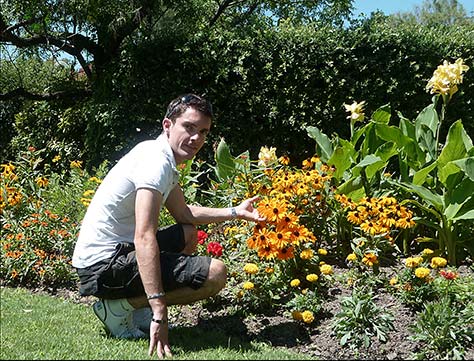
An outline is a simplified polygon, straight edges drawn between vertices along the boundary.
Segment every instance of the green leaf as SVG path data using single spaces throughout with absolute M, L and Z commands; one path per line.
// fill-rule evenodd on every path
M 471 219 L 474 215 L 474 182 L 467 178 L 465 178 L 454 190 L 449 198 L 446 200 L 449 204 L 447 208 L 445 213 L 447 218 L 455 220 L 467 219 Z
M 382 160 L 380 157 L 373 154 L 368 154 L 370 155 L 365 156 L 355 167 L 363 168 L 372 164 L 380 162 Z
M 416 164 L 424 164 L 426 161 L 426 156 L 424 152 L 420 148 L 416 141 L 403 133 L 402 130 L 394 126 L 389 126 L 381 124 L 376 124 L 376 134 L 382 139 L 388 142 L 392 142 L 396 144 L 398 148 L 403 150 L 411 161 L 410 163 L 412 167 L 416 167 Z
M 333 153 L 333 146 L 332 142 L 328 136 L 320 131 L 317 127 L 313 126 L 308 126 L 306 129 L 309 136 L 317 142 L 316 150 L 317 154 L 319 154 L 321 158 L 324 162 L 328 162 Z
M 453 161 L 452 163 L 459 167 L 473 182 L 474 180 L 474 157 L 467 157 L 469 158 L 465 158 Z
M 340 144 L 334 151 L 330 159 L 326 162 L 330 165 L 334 165 L 336 168 L 334 175 L 335 178 L 339 180 L 341 179 L 345 171 L 350 168 L 353 163 L 353 159 L 356 152 L 352 144 L 344 139 L 340 139 Z
M 416 139 L 419 140 L 424 136 L 426 131 L 423 126 L 426 126 L 431 132 L 432 137 L 434 137 L 436 133 L 439 121 L 438 115 L 435 109 L 434 104 L 430 104 L 421 111 L 417 117 L 415 121 L 415 125 Z
M 365 191 L 363 185 L 362 178 L 359 176 L 352 178 L 340 185 L 337 189 L 337 193 L 340 194 L 344 194 L 346 195 L 356 202 L 365 196 Z
M 428 166 L 416 172 L 415 173 L 413 177 L 413 184 L 418 185 L 422 185 L 424 184 L 427 177 L 431 171 L 437 167 L 437 163 L 436 161 L 434 162 Z
M 389 104 L 387 104 L 379 108 L 373 113 L 372 118 L 376 123 L 388 124 L 390 120 L 391 114 L 391 109 Z
M 410 120 L 404 117 L 401 113 L 402 112 L 397 112 L 398 115 L 400 119 L 399 126 L 400 131 L 401 129 L 402 134 L 406 136 L 411 139 L 416 139 L 416 135 L 415 126 Z
M 422 199 L 435 207 L 438 211 L 442 212 L 443 206 L 443 200 L 440 195 L 436 194 L 432 192 L 428 189 L 422 186 L 417 185 L 404 182 L 401 182 L 400 185 L 409 192 L 414 193 L 421 197 Z M 392 183 L 395 184 L 397 183 Z
M 229 148 L 227 144 L 222 137 L 215 153 L 215 158 L 217 167 L 216 168 L 216 175 L 221 181 L 226 180 L 233 177 L 235 170 L 234 158 L 232 156 Z
M 448 162 L 460 159 L 466 157 L 468 151 L 472 146 L 472 141 L 469 147 L 467 148 L 465 142 L 469 142 L 461 121 L 457 120 L 459 121 L 454 122 L 449 129 L 445 145 L 442 150 L 438 158 L 438 163 L 441 168 L 445 166 Z
M 453 163 L 450 162 L 443 167 L 438 167 L 438 178 L 445 187 L 449 190 L 453 189 L 462 178 L 463 177 L 463 173 L 460 168 Z
M 384 143 L 379 147 L 375 153 L 375 156 L 380 158 L 382 160 L 370 165 L 366 167 L 366 175 L 369 180 L 373 178 L 374 174 L 375 176 L 379 170 L 383 169 L 387 165 L 387 161 L 393 156 L 398 154 L 397 149 L 394 143 Z
M 435 159 L 436 155 L 435 153 L 436 149 L 436 137 L 437 129 L 439 122 L 438 114 L 435 109 L 434 104 L 431 104 L 422 110 L 415 121 L 415 126 L 416 140 L 420 147 L 426 151 L 428 156 L 427 161 Z
M 351 332 L 348 332 L 344 334 L 340 341 L 340 345 L 343 346 L 346 344 L 351 337 Z

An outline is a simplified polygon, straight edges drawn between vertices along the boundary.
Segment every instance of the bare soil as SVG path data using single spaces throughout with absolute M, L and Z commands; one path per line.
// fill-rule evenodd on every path
M 276 347 L 283 347 L 315 359 L 326 360 L 379 360 L 406 360 L 413 359 L 413 354 L 420 351 L 424 346 L 409 339 L 411 334 L 410 326 L 416 321 L 416 314 L 385 290 L 380 289 L 375 298 L 377 305 L 390 312 L 395 316 L 394 323 L 394 330 L 389 333 L 387 343 L 381 343 L 374 337 L 369 348 L 360 348 L 352 351 L 349 347 L 342 347 L 333 333 L 332 325 L 335 319 L 335 315 L 341 310 L 341 298 L 350 295 L 350 288 L 336 283 L 329 291 L 331 298 L 324 303 L 322 311 L 310 326 L 283 316 L 279 310 L 272 310 L 269 315 L 252 315 L 251 317 L 237 316 L 228 312 L 226 307 L 219 307 L 218 302 L 204 303 L 199 302 L 193 305 L 175 306 L 170 313 L 170 322 L 177 332 L 180 328 L 197 328 L 203 331 L 213 331 L 244 342 L 257 341 L 264 342 Z M 76 291 L 66 290 L 58 290 L 54 293 L 59 296 L 71 299 L 75 302 L 91 304 L 96 300 L 92 297 L 80 298 Z M 467 349 L 465 360 L 474 360 L 474 344 Z M 458 271 L 461 275 L 472 274 L 470 267 L 462 266 Z

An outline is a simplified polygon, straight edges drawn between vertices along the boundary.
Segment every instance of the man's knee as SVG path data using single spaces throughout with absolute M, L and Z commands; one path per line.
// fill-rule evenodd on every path
M 213 289 L 216 294 L 225 287 L 227 279 L 227 268 L 222 261 L 216 259 L 212 259 L 210 265 L 208 279 L 207 281 L 211 284 Z

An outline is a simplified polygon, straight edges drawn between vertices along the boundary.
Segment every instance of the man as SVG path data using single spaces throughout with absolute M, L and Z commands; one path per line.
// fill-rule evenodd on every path
M 172 355 L 168 339 L 167 305 L 191 303 L 215 295 L 226 285 L 226 267 L 222 261 L 208 257 L 191 255 L 197 248 L 197 225 L 224 221 L 237 218 L 258 222 L 264 220 L 253 206 L 257 196 L 244 201 L 236 207 L 226 208 L 212 208 L 187 205 L 181 188 L 178 183 L 179 174 L 175 166 L 193 158 L 203 145 L 210 130 L 212 117 L 212 106 L 208 101 L 194 94 L 188 94 L 172 100 L 162 122 L 163 132 L 157 139 L 141 142 L 128 153 L 110 170 L 95 194 L 84 218 L 73 256 L 73 265 L 77 270 L 81 283 L 79 292 L 83 295 L 94 295 L 100 299 L 93 305 L 94 311 L 112 337 L 133 338 L 147 337 L 134 318 L 134 311 L 146 308 L 152 309 L 147 324 L 150 339 L 149 350 L 150 357 L 155 351 L 159 358 Z M 159 214 L 164 205 L 178 224 L 158 231 Z

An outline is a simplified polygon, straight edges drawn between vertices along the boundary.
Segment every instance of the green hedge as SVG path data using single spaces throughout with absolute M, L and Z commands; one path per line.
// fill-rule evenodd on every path
M 474 57 L 474 24 L 449 28 L 404 24 L 394 25 L 389 18 L 378 15 L 370 19 L 355 21 L 345 29 L 317 25 L 295 26 L 281 23 L 278 29 L 262 24 L 252 27 L 229 29 L 217 28 L 190 35 L 156 34 L 148 40 L 130 44 L 123 50 L 120 62 L 107 70 L 107 76 L 95 89 L 94 98 L 84 103 L 68 107 L 69 122 L 62 121 L 62 128 L 47 136 L 71 143 L 84 151 L 83 158 L 89 166 L 100 164 L 103 159 L 117 159 L 139 140 L 156 136 L 161 130 L 161 120 L 170 98 L 180 93 L 191 91 L 207 94 L 214 104 L 216 115 L 210 145 L 224 136 L 234 155 L 249 149 L 253 158 L 262 145 L 276 146 L 279 152 L 288 154 L 296 164 L 314 152 L 315 142 L 307 136 L 304 126 L 315 125 L 328 134 L 336 132 L 343 137 L 348 137 L 349 128 L 343 104 L 363 100 L 367 102 L 366 113 L 370 114 L 381 105 L 391 104 L 394 123 L 399 110 L 405 117 L 413 119 L 418 111 L 430 102 L 431 95 L 425 91 L 426 84 L 436 67 L 446 60 L 453 61 L 461 56 L 472 69 Z M 454 121 L 461 118 L 469 135 L 474 134 L 474 69 L 466 73 L 464 81 L 455 97 L 444 127 L 445 132 Z M 15 144 L 25 144 L 37 134 L 43 134 L 43 128 L 35 129 L 31 122 L 28 127 L 17 126 L 18 135 Z M 208 160 L 213 154 L 211 145 L 200 156 Z M 43 116 L 35 111 L 36 118 Z

